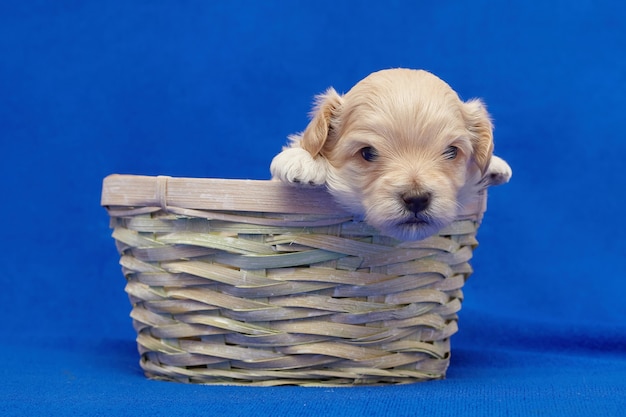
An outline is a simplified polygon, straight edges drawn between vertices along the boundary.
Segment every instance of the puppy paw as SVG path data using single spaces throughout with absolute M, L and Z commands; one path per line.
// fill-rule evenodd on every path
M 270 166 L 270 170 L 273 178 L 288 183 L 295 183 L 313 185 L 325 185 L 328 168 L 326 160 L 322 157 L 313 158 L 309 152 L 299 147 L 285 148 L 283 151 L 274 157 Z
M 508 182 L 512 176 L 512 170 L 508 163 L 502 159 L 494 155 L 491 160 L 487 172 L 483 178 L 482 178 L 481 182 L 485 187 L 490 186 L 500 185 Z

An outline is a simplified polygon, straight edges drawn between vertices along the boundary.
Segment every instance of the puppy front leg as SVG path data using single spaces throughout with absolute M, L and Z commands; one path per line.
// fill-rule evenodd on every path
M 328 168 L 328 163 L 326 159 L 320 156 L 313 158 L 309 152 L 295 144 L 295 146 L 285 148 L 282 152 L 275 156 L 270 165 L 270 169 L 273 179 L 277 179 L 287 183 L 295 183 L 313 185 L 322 185 L 326 183 Z
M 485 187 L 499 185 L 509 182 L 509 181 L 512 176 L 512 170 L 508 163 L 501 158 L 493 155 L 486 173 L 484 177 L 483 177 L 479 183 Z

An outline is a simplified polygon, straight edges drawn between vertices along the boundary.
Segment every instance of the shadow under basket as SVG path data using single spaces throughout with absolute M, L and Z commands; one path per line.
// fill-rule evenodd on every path
M 457 330 L 457 315 L 462 303 L 462 286 L 472 271 L 468 263 L 477 244 L 475 235 L 485 209 L 486 193 L 437 236 L 420 241 L 400 242 L 383 235 L 339 208 L 323 188 L 299 188 L 272 181 L 235 180 L 111 175 L 103 181 L 102 204 L 108 211 L 127 286 L 142 368 L 148 378 L 190 383 L 269 386 L 278 385 L 301 385 L 326 386 L 405 383 L 444 378 L 450 359 L 450 338 Z

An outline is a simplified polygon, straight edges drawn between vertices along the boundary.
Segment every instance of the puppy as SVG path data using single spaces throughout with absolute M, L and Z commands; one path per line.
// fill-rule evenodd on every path
M 391 69 L 373 73 L 358 83 L 345 95 L 339 95 L 332 87 L 317 97 L 311 121 L 303 133 L 290 137 L 290 144 L 273 159 L 270 168 L 273 178 L 295 184 L 325 185 L 333 197 L 345 208 L 384 234 L 402 240 L 420 240 L 436 233 L 455 219 L 460 209 L 477 197 L 483 188 L 509 182 L 512 172 L 506 161 L 492 155 L 493 151 L 492 123 L 484 105 L 477 99 L 463 102 L 445 82 L 429 72 L 409 69 Z

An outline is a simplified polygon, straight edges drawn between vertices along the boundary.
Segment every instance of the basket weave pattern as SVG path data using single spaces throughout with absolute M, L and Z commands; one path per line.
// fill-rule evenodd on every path
M 114 176 L 106 178 L 102 202 L 108 209 L 131 304 L 142 367 L 149 378 L 195 383 L 263 385 L 337 385 L 405 383 L 444 377 L 450 360 L 450 336 L 457 331 L 457 313 L 461 307 L 463 284 L 472 271 L 468 262 L 477 243 L 474 238 L 485 207 L 463 216 L 438 235 L 418 242 L 399 242 L 384 236 L 336 208 L 325 192 L 286 190 L 272 182 L 245 182 L 230 180 L 240 191 L 225 191 L 222 183 L 214 185 L 230 203 L 201 203 L 204 208 L 182 207 L 184 199 L 195 200 L 210 193 L 205 183 L 193 184 L 191 190 L 175 191 L 175 178 Z M 264 205 L 249 195 L 261 188 L 272 209 L 250 210 L 249 205 Z M 285 212 L 283 205 L 305 207 Z M 309 197 L 324 203 L 313 208 Z M 140 198 L 128 197 L 135 192 Z

